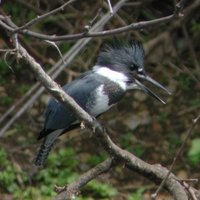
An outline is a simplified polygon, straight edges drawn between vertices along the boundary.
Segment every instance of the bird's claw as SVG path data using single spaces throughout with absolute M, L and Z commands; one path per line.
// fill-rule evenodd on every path
M 60 193 L 67 190 L 67 185 L 63 186 L 59 186 L 55 185 L 54 187 L 54 191 L 57 193 Z
M 81 122 L 80 127 L 81 129 L 85 129 L 86 128 L 84 122 Z

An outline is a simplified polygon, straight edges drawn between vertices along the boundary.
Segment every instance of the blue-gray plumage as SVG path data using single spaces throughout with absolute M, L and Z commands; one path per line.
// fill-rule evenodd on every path
M 127 90 L 136 89 L 142 90 L 148 94 L 163 102 L 160 98 L 136 79 L 138 77 L 147 80 L 162 89 L 168 92 L 163 86 L 148 76 L 146 74 L 144 70 L 144 51 L 141 45 L 135 42 L 131 42 L 130 44 L 119 44 L 106 47 L 104 51 L 100 52 L 96 64 L 91 71 L 89 71 L 83 74 L 70 83 L 64 86 L 63 90 L 68 94 L 85 110 L 94 117 L 97 117 L 114 105 L 124 96 Z M 39 133 L 38 139 L 44 138 L 43 142 L 35 160 L 35 165 L 42 165 L 46 159 L 51 148 L 55 141 L 61 134 L 79 126 L 80 122 L 79 123 L 70 108 L 66 108 L 53 98 L 49 102 L 45 112 L 45 121 L 43 130 Z

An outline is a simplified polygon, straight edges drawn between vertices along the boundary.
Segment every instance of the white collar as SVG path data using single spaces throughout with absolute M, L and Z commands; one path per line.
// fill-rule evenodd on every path
M 93 71 L 98 74 L 105 77 L 119 85 L 123 90 L 126 90 L 127 89 L 127 85 L 128 77 L 122 73 L 115 71 L 107 67 L 104 67 L 96 65 L 93 67 Z

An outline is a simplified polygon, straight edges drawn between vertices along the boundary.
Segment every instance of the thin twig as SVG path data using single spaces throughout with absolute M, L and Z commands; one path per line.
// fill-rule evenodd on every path
M 12 52 L 16 51 L 16 49 L 0 49 L 0 52 Z
M 185 5 L 188 1 L 189 0 L 181 0 L 176 4 L 174 14 L 178 16 L 178 15 L 182 15 L 182 12 Z
M 192 125 L 188 131 L 186 136 L 183 142 L 177 152 L 174 158 L 173 157 L 173 161 L 165 178 L 164 178 L 154 194 L 151 195 L 152 199 L 154 199 L 155 200 L 159 192 L 160 192 L 164 185 L 166 181 L 169 177 L 169 176 L 172 172 L 172 170 L 174 166 L 174 165 L 184 148 L 186 144 L 186 143 L 191 136 L 193 130 L 197 124 L 197 123 L 200 118 L 200 114 L 198 117 L 194 119 Z
M 14 42 L 16 45 L 15 46 L 16 50 L 16 54 L 17 60 L 19 58 L 18 47 L 19 49 L 18 44 L 18 34 L 16 32 L 13 36 Z
M 182 179 L 181 182 L 190 182 L 197 183 L 199 180 L 196 178 L 192 178 L 190 179 Z
M 54 47 L 55 47 L 59 54 L 63 63 L 65 64 L 65 62 L 63 58 L 63 56 L 59 48 L 56 44 L 57 43 L 50 41 L 46 40 L 44 41 L 50 44 Z
M 12 72 L 14 72 L 13 68 L 12 67 L 7 60 L 7 56 L 11 53 L 10 52 L 6 52 L 4 55 L 4 61 L 5 63 Z
M 188 183 L 184 182 L 183 181 L 183 185 L 187 190 L 191 196 L 192 200 L 198 200 L 195 193 L 194 189 L 191 187 L 190 186 Z
M 171 21 L 176 18 L 175 15 L 171 15 L 157 19 L 146 21 L 139 22 L 137 23 L 133 23 L 129 25 L 118 28 L 113 29 L 111 30 L 107 30 L 95 32 L 91 32 L 91 31 L 74 34 L 64 35 L 60 36 L 52 35 L 48 35 L 28 30 L 24 30 L 18 31 L 18 33 L 26 35 L 37 38 L 37 39 L 54 41 L 73 40 L 90 37 L 103 37 L 111 35 L 119 34 L 125 32 L 127 32 L 133 30 L 138 30 L 149 27 L 165 23 L 169 23 Z M 9 31 L 13 32 L 16 30 L 13 28 L 9 27 Z M 3 25 L 0 22 L 0 24 L 2 27 Z M 6 28 L 5 26 L 4 24 L 4 28 Z
M 71 3 L 77 0 L 69 0 L 69 1 L 57 8 L 51 11 L 40 16 L 38 16 L 24 25 L 20 27 L 19 27 L 12 32 L 16 33 L 29 27 L 48 17 L 53 15 L 61 11 L 63 11 L 64 8 Z
M 194 49 L 193 44 L 188 33 L 187 28 L 186 30 L 186 26 L 185 23 L 182 27 L 183 31 L 184 34 L 188 45 L 190 54 L 192 59 L 190 60 L 192 60 L 194 65 L 196 69 L 195 75 L 199 77 L 197 78 L 200 78 L 200 65 L 198 60 L 197 57 L 196 53 Z
M 113 15 L 113 11 L 112 6 L 110 0 L 107 0 L 110 12 L 111 15 Z
M 14 29 L 13 27 L 10 27 L 10 25 L 8 25 L 1 20 L 4 20 L 7 18 L 1 15 L 0 16 L 1 19 L 0 20 L 0 26 L 7 30 L 8 31 L 12 32 Z
M 89 21 L 89 25 L 90 27 L 94 24 L 97 19 L 102 13 L 102 5 L 98 10 L 96 14 L 96 15 L 93 17 L 94 18 Z

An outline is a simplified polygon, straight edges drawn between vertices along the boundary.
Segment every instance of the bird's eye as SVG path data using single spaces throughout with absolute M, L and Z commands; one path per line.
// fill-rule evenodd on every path
M 138 67 L 134 64 L 131 64 L 129 67 L 131 71 L 137 70 Z
M 137 70 L 137 74 L 142 75 L 146 74 L 145 73 L 143 68 L 139 67 Z

